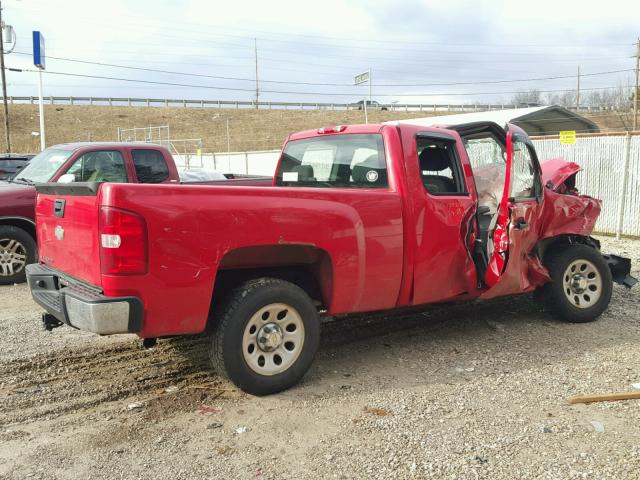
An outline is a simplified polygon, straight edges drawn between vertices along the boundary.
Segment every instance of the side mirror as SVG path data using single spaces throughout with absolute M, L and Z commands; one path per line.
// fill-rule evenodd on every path
M 75 182 L 75 175 L 73 174 L 63 174 L 57 181 L 57 183 L 71 183 Z

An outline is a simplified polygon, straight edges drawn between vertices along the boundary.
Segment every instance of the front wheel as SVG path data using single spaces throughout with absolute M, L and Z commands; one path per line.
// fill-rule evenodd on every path
M 36 243 L 29 233 L 22 229 L 11 225 L 2 225 L 0 228 L 0 285 L 2 285 L 25 282 L 26 278 L 25 268 L 27 264 L 36 262 Z
M 214 368 L 223 373 L 242 390 L 255 395 L 265 395 L 279 392 L 296 384 L 304 375 L 310 366 L 318 348 L 320 331 L 318 314 L 309 296 L 299 287 L 289 282 L 271 278 L 262 278 L 243 283 L 231 293 L 228 301 L 219 313 L 217 325 L 210 337 L 210 358 Z
M 612 277 L 609 267 L 599 252 L 593 248 L 583 245 L 570 245 L 551 252 L 546 256 L 545 263 L 549 270 L 552 282 L 544 286 L 543 295 L 546 305 L 550 311 L 563 320 L 574 323 L 583 323 L 595 320 L 604 312 L 610 302 L 612 291 Z

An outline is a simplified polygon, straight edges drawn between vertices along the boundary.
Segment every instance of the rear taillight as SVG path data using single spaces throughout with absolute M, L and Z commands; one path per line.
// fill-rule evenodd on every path
M 123 274 L 144 274 L 147 270 L 147 238 L 145 221 L 139 214 L 109 207 L 101 207 L 100 213 L 99 232 L 101 270 L 102 274 L 114 275 Z

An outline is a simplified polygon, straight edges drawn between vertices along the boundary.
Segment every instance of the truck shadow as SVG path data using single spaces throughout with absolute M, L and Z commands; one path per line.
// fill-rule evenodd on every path
M 429 384 L 465 382 L 469 373 L 496 374 L 534 368 L 538 366 L 559 363 L 597 349 L 628 342 L 633 334 L 640 336 L 637 320 L 620 315 L 628 309 L 627 302 L 637 302 L 637 294 L 631 294 L 621 288 L 615 288 L 611 308 L 598 321 L 588 324 L 568 324 L 553 318 L 529 295 L 510 297 L 483 302 L 433 306 L 421 311 L 369 314 L 328 320 L 323 323 L 320 349 L 310 371 L 299 385 L 278 395 L 294 397 L 343 395 L 347 389 L 371 390 Z M 204 339 L 170 340 L 173 347 L 199 368 L 208 369 Z M 620 322 L 629 323 L 629 328 L 621 327 Z

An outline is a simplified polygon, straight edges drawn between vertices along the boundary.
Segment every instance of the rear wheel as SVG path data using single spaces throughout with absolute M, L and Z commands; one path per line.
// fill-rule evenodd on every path
M 29 233 L 17 227 L 9 225 L 2 225 L 0 228 L 0 285 L 25 282 L 26 278 L 25 268 L 27 264 L 35 262 L 36 254 L 36 243 Z
M 311 364 L 319 343 L 319 320 L 317 312 L 309 296 L 296 285 L 279 279 L 263 278 L 243 283 L 231 293 L 229 300 L 219 313 L 219 321 L 210 338 L 210 359 L 215 369 L 226 374 L 232 382 L 246 392 L 257 395 L 264 395 L 278 392 L 294 385 L 303 377 Z
M 570 245 L 549 253 L 545 261 L 553 281 L 544 287 L 544 297 L 545 303 L 551 312 L 563 320 L 576 323 L 590 322 L 596 319 L 602 314 L 609 304 L 612 292 L 612 278 L 610 269 L 600 253 L 593 248 L 583 245 Z

